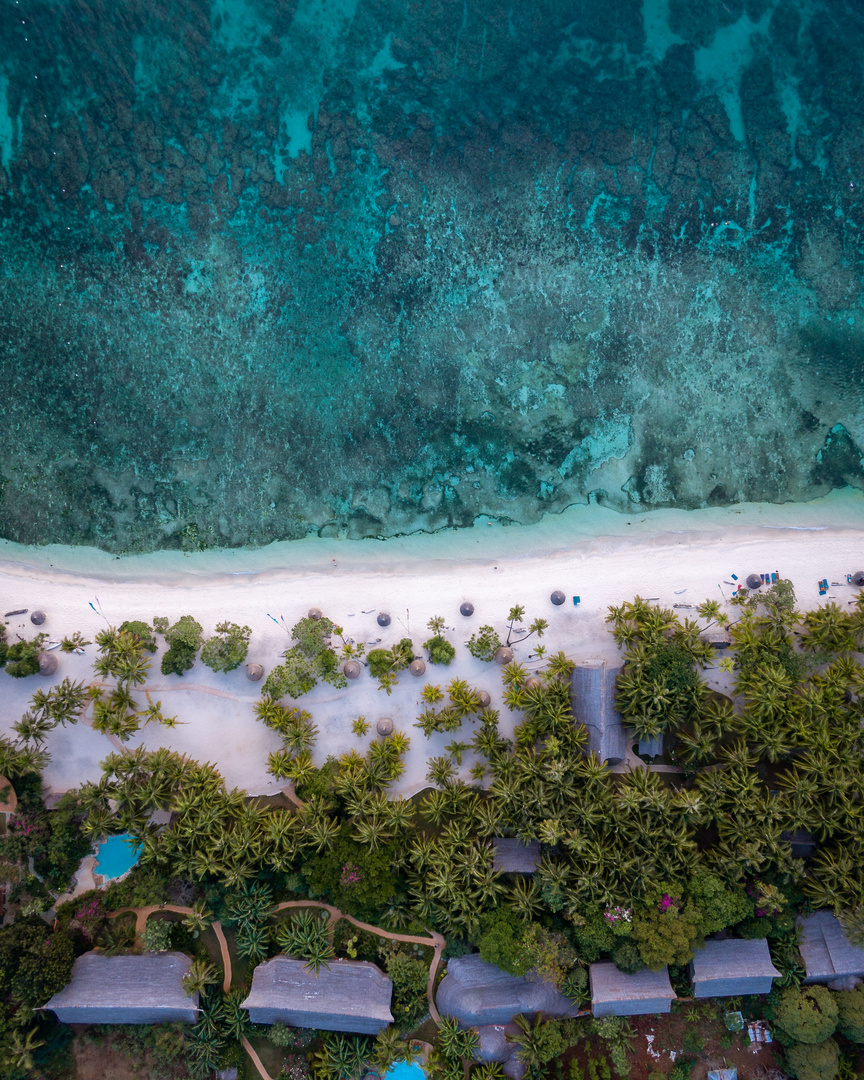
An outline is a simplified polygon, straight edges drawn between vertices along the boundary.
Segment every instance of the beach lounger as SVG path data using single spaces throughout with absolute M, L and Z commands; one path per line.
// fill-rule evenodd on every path
M 579 596 L 573 596 L 573 604 L 574 606 L 578 605 L 581 601 L 581 597 Z
M 777 582 L 779 577 L 779 573 L 774 571 L 771 575 L 771 580 L 772 584 Z

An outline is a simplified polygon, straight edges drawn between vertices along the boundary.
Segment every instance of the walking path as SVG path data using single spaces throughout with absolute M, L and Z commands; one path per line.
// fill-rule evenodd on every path
M 430 1015 L 434 1022 L 440 1026 L 441 1019 L 435 1004 L 434 995 L 437 974 L 446 941 L 445 937 L 431 930 L 428 937 L 390 932 L 361 921 L 333 906 L 318 901 L 301 900 L 280 902 L 275 908 L 273 913 L 294 908 L 315 908 L 328 911 L 328 929 L 332 939 L 337 923 L 343 919 L 355 927 L 385 939 L 433 947 L 433 957 L 430 967 L 427 985 L 427 999 Z M 155 912 L 166 911 L 183 915 L 194 914 L 194 908 L 165 904 L 138 908 L 126 907 L 107 913 L 107 917 L 113 919 L 124 913 L 132 913 L 136 916 L 135 929 L 137 938 L 142 939 L 148 917 Z M 218 941 L 223 965 L 223 992 L 230 992 L 232 979 L 232 965 L 227 942 L 220 922 L 216 920 L 210 924 Z M 248 1040 L 244 1035 L 241 1040 L 242 1044 L 263 1080 L 273 1080 Z

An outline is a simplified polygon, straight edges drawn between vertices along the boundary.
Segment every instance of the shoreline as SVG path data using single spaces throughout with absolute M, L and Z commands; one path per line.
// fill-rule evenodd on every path
M 457 657 L 449 667 L 428 666 L 422 679 L 403 673 L 389 697 L 365 671 L 343 691 L 321 683 L 294 704 L 310 712 L 320 734 L 312 756 L 316 764 L 353 748 L 365 754 L 372 737 L 354 737 L 350 723 L 360 714 L 372 724 L 387 716 L 412 739 L 404 774 L 391 790 L 407 795 L 426 785 L 427 758 L 445 753 L 445 744 L 455 737 L 471 742 L 471 721 L 458 733 L 425 738 L 413 725 L 422 708 L 420 692 L 427 682 L 444 686 L 455 677 L 489 692 L 507 737 L 519 718 L 503 705 L 500 667 L 473 659 L 464 643 L 484 623 L 502 632 L 510 606 L 524 604 L 526 625 L 539 616 L 550 623 L 541 644 L 572 659 L 617 660 L 618 651 L 604 621 L 609 607 L 642 594 L 667 607 L 731 598 L 733 577 L 776 571 L 793 582 L 801 611 L 834 599 L 843 606 L 859 592 L 843 584 L 820 598 L 816 581 L 845 582 L 845 575 L 864 568 L 864 494 L 855 491 L 811 503 L 686 512 L 665 510 L 628 518 L 598 509 L 580 522 L 560 518 L 527 527 L 480 526 L 457 533 L 385 541 L 314 541 L 287 560 L 276 545 L 250 552 L 158 553 L 121 560 L 93 549 L 26 549 L 0 545 L 0 612 L 41 609 L 48 617 L 43 627 L 33 627 L 27 614 L 7 619 L 7 638 L 32 638 L 39 628 L 56 640 L 79 629 L 91 642 L 99 629 L 128 620 L 190 614 L 201 623 L 206 639 L 224 619 L 252 629 L 248 660 L 271 670 L 289 643 L 289 628 L 312 607 L 318 607 L 359 644 L 387 647 L 407 635 L 420 655 L 431 616 L 443 615 Z M 160 675 L 162 642 L 143 692 L 149 689 L 180 722 L 175 729 L 145 726 L 125 747 L 168 747 L 218 767 L 227 785 L 254 794 L 273 794 L 285 786 L 266 773 L 267 755 L 282 745 L 277 735 L 256 721 L 253 708 L 262 684 L 247 681 L 244 668 L 218 675 L 198 661 L 184 677 Z M 46 745 L 53 758 L 44 775 L 54 792 L 100 777 L 99 764 L 114 748 L 106 737 L 81 724 L 52 731 Z M 59 654 L 59 670 L 50 681 L 37 676 L 17 680 L 0 671 L 0 733 L 9 734 L 34 693 L 64 679 L 92 681 L 96 648 L 90 645 L 83 656 Z M 515 649 L 516 659 L 536 668 L 535 636 Z M 549 597 L 554 589 L 565 591 L 566 604 L 554 608 Z M 705 672 L 712 686 L 723 689 L 723 672 Z M 585 535 L 588 522 L 605 524 L 606 534 Z M 468 752 L 458 774 L 467 780 L 474 756 Z M 391 625 L 383 630 L 375 621 L 380 610 L 391 614 Z M 458 614 L 463 599 L 475 604 L 471 619 Z M 678 615 L 696 617 L 695 609 L 683 606 Z
M 157 580 L 162 584 L 196 583 L 209 578 L 256 577 L 289 573 L 330 573 L 340 568 L 361 571 L 386 567 L 394 573 L 432 572 L 442 566 L 566 553 L 576 550 L 591 554 L 605 547 L 657 546 L 684 535 L 707 542 L 723 538 L 742 543 L 749 532 L 755 542 L 765 530 L 788 532 L 864 531 L 864 492 L 848 487 L 813 501 L 798 503 L 743 503 L 732 506 L 694 510 L 663 509 L 625 514 L 595 505 L 575 505 L 559 514 L 546 514 L 538 523 L 508 525 L 483 517 L 467 528 L 414 533 L 382 539 L 336 539 L 309 537 L 300 540 L 278 541 L 259 548 L 223 548 L 194 552 L 167 550 L 119 556 L 98 548 L 67 545 L 24 545 L 0 538 L 0 572 L 23 577 L 52 570 L 68 577 L 113 583 Z

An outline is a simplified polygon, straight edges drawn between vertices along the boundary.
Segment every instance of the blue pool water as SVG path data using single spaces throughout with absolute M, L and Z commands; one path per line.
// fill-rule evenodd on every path
M 398 1061 L 385 1074 L 386 1080 L 425 1080 L 425 1073 L 421 1066 L 415 1062 L 410 1063 L 403 1061 Z
M 122 876 L 136 864 L 139 856 L 133 845 L 132 837 L 128 834 L 120 834 L 109 838 L 98 845 L 96 871 L 107 880 Z

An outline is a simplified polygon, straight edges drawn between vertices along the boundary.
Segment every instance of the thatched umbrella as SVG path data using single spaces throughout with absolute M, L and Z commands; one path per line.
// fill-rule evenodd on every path
M 489 693 L 485 691 L 478 691 L 478 700 L 480 708 L 488 708 L 491 704 L 491 697 Z
M 539 678 L 535 676 L 530 676 L 525 682 L 525 689 L 533 689 L 538 688 L 542 686 L 542 682 Z
M 392 734 L 393 730 L 393 723 L 391 719 L 387 718 L 382 718 L 377 722 L 376 729 L 377 733 L 381 736 L 388 736 Z
M 415 658 L 409 665 L 409 670 L 412 676 L 420 677 L 425 674 L 426 668 L 426 664 L 424 660 L 420 658 Z
M 757 574 L 749 574 L 746 579 L 746 585 L 748 589 L 753 590 L 759 589 L 763 583 L 761 576 Z
M 31 623 L 38 625 L 43 624 L 46 620 L 46 614 L 39 610 L 34 610 L 30 616 Z
M 853 585 L 858 586 L 864 586 L 864 571 L 859 571 L 852 574 L 851 581 Z
M 496 652 L 494 658 L 496 663 L 503 666 L 513 661 L 513 650 L 506 646 L 501 646 Z
M 58 659 L 54 652 L 40 652 L 37 658 L 39 666 L 39 671 L 42 676 L 50 676 L 56 673 L 58 666 Z
M 556 590 L 551 593 L 550 599 L 553 605 L 560 606 L 565 603 L 566 597 L 563 591 L 559 590 Z
M 315 620 L 320 620 L 322 617 L 322 610 L 314 607 L 309 609 L 308 614 L 308 618 Z
M 248 663 L 245 668 L 247 680 L 255 682 L 259 681 L 262 679 L 264 672 L 263 666 L 256 663 Z
M 460 614 L 466 617 L 470 617 L 474 612 L 474 605 L 468 601 L 464 601 L 460 606 Z
M 350 680 L 358 678 L 362 670 L 361 665 L 356 661 L 350 660 L 345 663 L 343 668 L 343 672 L 346 678 Z
M 390 615 L 384 612 L 380 612 L 377 617 L 377 624 L 382 627 L 385 627 L 391 624 L 391 619 Z

